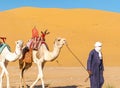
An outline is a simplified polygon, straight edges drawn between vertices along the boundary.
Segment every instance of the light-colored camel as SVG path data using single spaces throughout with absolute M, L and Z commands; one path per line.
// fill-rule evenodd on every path
M 45 41 L 42 42 L 40 47 L 39 47 L 38 51 L 33 50 L 32 52 L 33 56 L 33 61 L 36 65 L 37 63 L 38 73 L 37 78 L 36 79 L 30 87 L 31 88 L 33 88 L 36 83 L 41 79 L 42 84 L 42 88 L 45 88 L 44 84 L 43 75 L 43 71 L 42 71 L 44 66 L 44 62 L 51 61 L 52 61 L 57 58 L 63 45 L 67 42 L 66 41 L 64 38 L 57 38 L 56 40 L 55 38 L 53 51 L 49 51 L 46 45 Z M 29 68 L 30 66 L 31 68 L 32 63 L 28 63 L 24 62 L 25 65 L 24 66 L 21 71 L 21 76 L 24 83 L 24 88 L 26 88 L 25 80 L 24 79 L 24 70 Z M 22 64 L 21 64 L 22 66 L 24 65 Z
M 16 43 L 16 47 L 14 52 L 11 52 L 7 46 L 6 45 L 0 55 L 0 66 L 2 70 L 1 69 L 0 80 L 0 88 L 4 88 L 2 86 L 2 80 L 4 73 L 5 73 L 7 81 L 7 87 L 5 88 L 10 88 L 9 78 L 9 74 L 7 70 L 7 66 L 8 62 L 16 61 L 17 59 L 21 58 L 22 54 L 23 41 L 21 40 L 19 40 L 14 43 Z

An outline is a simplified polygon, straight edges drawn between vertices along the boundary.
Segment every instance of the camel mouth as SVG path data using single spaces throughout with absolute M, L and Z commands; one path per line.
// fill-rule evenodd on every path
M 64 38 L 63 43 L 64 45 L 68 43 L 67 42 Z

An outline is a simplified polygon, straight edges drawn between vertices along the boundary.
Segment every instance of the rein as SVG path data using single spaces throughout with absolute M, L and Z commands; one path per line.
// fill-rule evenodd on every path
M 79 59 L 73 52 L 69 47 L 67 43 L 66 46 L 67 48 L 70 52 L 75 58 L 83 68 L 87 71 L 87 70 L 83 64 Z
M 79 59 L 73 52 L 69 47 L 67 43 L 66 46 L 67 48 L 70 52 L 75 58 L 79 63 L 86 71 L 88 74 L 89 74 L 86 68 L 83 64 Z M 85 80 L 86 83 L 89 78 L 89 75 Z

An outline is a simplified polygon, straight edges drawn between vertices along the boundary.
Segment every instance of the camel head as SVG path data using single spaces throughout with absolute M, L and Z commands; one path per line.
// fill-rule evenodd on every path
M 61 48 L 65 43 L 66 45 L 66 40 L 63 38 L 59 38 L 61 37 L 57 38 L 56 38 L 54 43 L 56 47 Z
M 19 40 L 14 43 L 16 43 L 16 47 L 21 48 L 23 47 L 23 41 L 21 40 Z

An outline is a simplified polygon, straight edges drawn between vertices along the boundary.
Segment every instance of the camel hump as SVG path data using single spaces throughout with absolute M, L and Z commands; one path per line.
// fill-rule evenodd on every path
M 0 55 L 1 53 L 6 46 L 10 52 L 11 51 L 10 48 L 10 46 L 4 43 L 0 43 Z

